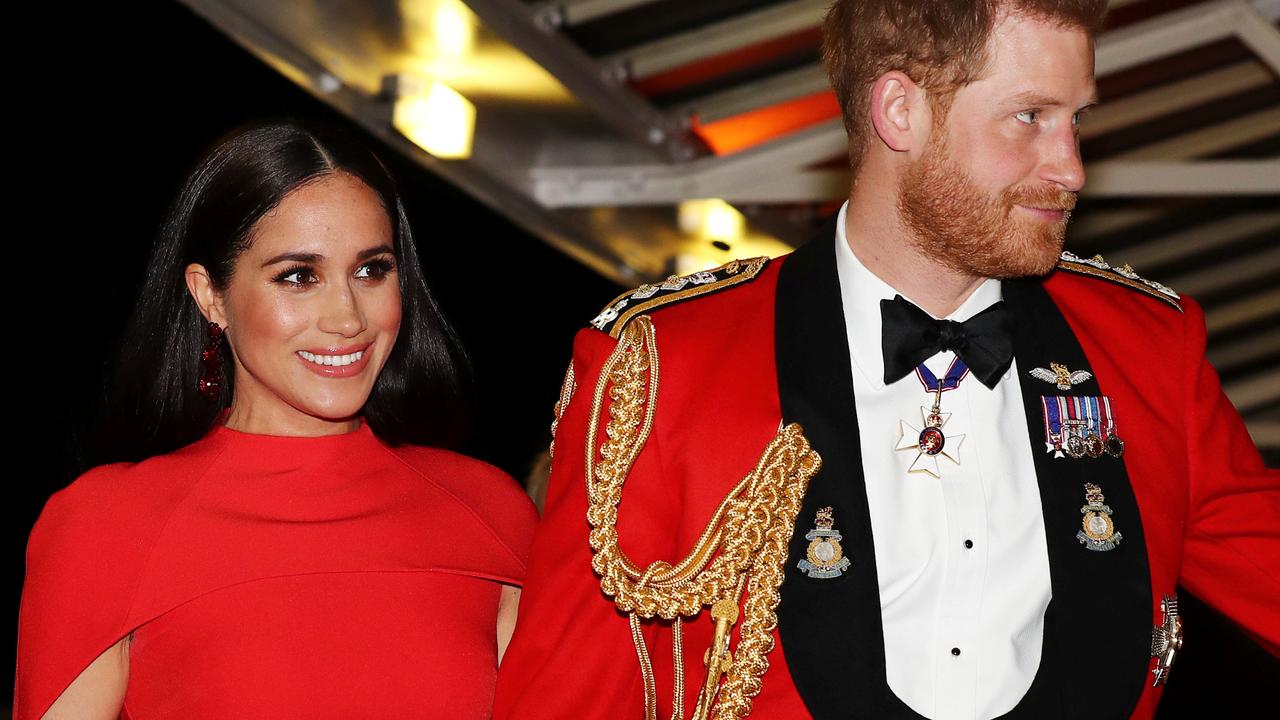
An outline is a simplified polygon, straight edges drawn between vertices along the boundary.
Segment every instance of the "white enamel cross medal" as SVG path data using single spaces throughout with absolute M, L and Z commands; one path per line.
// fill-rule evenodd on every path
M 918 453 L 908 469 L 908 473 L 922 473 L 941 479 L 938 457 L 944 457 L 955 464 L 959 465 L 959 449 L 965 436 L 961 434 L 948 436 L 943 429 L 952 414 L 939 411 L 943 391 L 955 389 L 968 374 L 968 366 L 957 356 L 952 362 L 943 378 L 939 379 L 922 363 L 916 368 L 916 374 L 926 391 L 935 394 L 932 407 L 921 406 L 922 427 L 918 428 L 905 420 L 900 421 L 900 436 L 894 450 Z
M 928 474 L 936 478 L 940 478 L 939 457 L 944 457 L 956 465 L 960 464 L 959 449 L 965 437 L 963 434 L 947 436 L 942 429 L 950 418 L 951 413 L 941 413 L 936 403 L 932 408 L 920 407 L 924 427 L 918 428 L 904 420 L 900 420 L 900 437 L 895 449 L 899 451 L 914 451 L 918 454 L 909 467 L 907 472 Z

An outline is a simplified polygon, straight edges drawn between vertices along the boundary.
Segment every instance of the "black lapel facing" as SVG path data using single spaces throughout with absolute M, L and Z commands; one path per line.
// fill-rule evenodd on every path
M 791 255 L 780 270 L 776 297 L 775 346 L 780 402 L 784 422 L 798 422 L 823 461 L 822 471 L 812 479 L 790 545 L 778 614 L 783 649 L 795 686 L 814 718 L 920 718 L 887 687 L 878 583 L 847 339 L 830 223 L 826 231 Z M 1006 281 L 1003 292 L 1015 316 L 1015 356 L 1042 503 L 1053 598 L 1046 613 L 1040 668 L 1027 694 L 1004 718 L 1128 717 L 1142 692 L 1149 663 L 1151 591 L 1145 541 L 1134 495 L 1122 460 L 1106 456 L 1096 459 L 1058 459 L 1045 452 L 1041 396 L 1060 394 L 1055 386 L 1030 376 L 1029 370 L 1056 362 L 1077 370 L 1093 370 L 1057 306 L 1037 280 Z M 852 565 L 836 578 L 811 578 L 797 566 L 809 547 L 805 534 L 813 527 L 819 507 L 833 507 L 835 524 Z M 1111 551 L 1090 551 L 1078 541 L 1087 482 L 1101 486 L 1123 541 Z M 1098 395 L 1096 381 L 1088 381 L 1067 394 Z
M 1047 451 L 1042 396 L 1099 396 L 1096 376 L 1067 391 L 1031 375 L 1032 368 L 1049 368 L 1053 362 L 1092 373 L 1092 367 L 1062 314 L 1038 280 L 1005 281 L 1002 294 L 1015 316 L 1015 357 L 1042 503 L 1053 598 L 1046 613 L 1041 664 L 1035 683 L 1015 711 L 1041 702 L 1058 704 L 1063 717 L 1128 718 L 1143 689 L 1150 657 L 1151 587 L 1145 540 L 1135 497 L 1123 461 L 1105 454 L 1098 458 L 1057 458 Z M 1122 540 L 1113 550 L 1103 551 L 1088 550 L 1076 537 L 1082 526 L 1086 482 L 1100 486 Z
M 791 540 L 778 614 L 783 649 L 793 680 L 810 713 L 816 718 L 895 716 L 908 708 L 887 688 L 878 583 L 854 399 L 850 357 L 843 314 L 832 232 L 825 232 L 792 254 L 784 263 L 777 282 L 775 344 L 780 402 L 784 422 L 798 422 L 822 461 L 822 470 L 812 479 Z M 814 579 L 798 568 L 798 561 L 805 557 L 809 542 L 804 536 L 814 523 L 818 508 L 830 506 L 834 511 L 835 528 L 843 535 L 842 545 L 852 564 L 837 578 Z

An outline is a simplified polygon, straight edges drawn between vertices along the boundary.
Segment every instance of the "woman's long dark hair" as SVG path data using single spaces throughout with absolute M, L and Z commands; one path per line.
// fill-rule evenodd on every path
M 217 402 L 208 401 L 197 391 L 208 324 L 185 285 L 185 269 L 190 262 L 204 265 L 218 291 L 227 288 L 237 257 L 248 248 L 252 229 L 261 217 L 302 184 L 342 171 L 358 178 L 376 192 L 392 221 L 403 315 L 398 337 L 362 412 L 374 433 L 388 442 L 446 446 L 457 442 L 466 419 L 463 409 L 463 389 L 469 377 L 462 347 L 428 290 L 402 202 L 387 169 L 374 154 L 339 129 L 293 121 L 276 121 L 241 127 L 218 142 L 192 171 L 158 231 L 138 300 L 116 356 L 114 375 L 91 453 L 91 464 L 140 459 L 172 451 L 203 437 L 229 403 L 234 390 L 234 367 L 224 342 L 223 389 Z

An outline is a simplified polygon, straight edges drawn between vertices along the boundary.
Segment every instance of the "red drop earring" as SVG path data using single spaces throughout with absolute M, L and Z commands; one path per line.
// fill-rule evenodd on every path
M 209 321 L 207 327 L 207 338 L 205 346 L 201 354 L 204 369 L 199 379 L 198 386 L 199 391 L 203 397 L 210 402 L 217 401 L 221 392 L 223 381 L 223 376 L 221 370 L 221 349 L 224 339 L 224 333 L 223 328 L 213 321 Z

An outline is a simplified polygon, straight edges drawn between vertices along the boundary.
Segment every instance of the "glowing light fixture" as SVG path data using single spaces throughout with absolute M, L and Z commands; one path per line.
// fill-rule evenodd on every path
M 432 15 L 432 32 L 435 46 L 440 56 L 455 59 L 461 59 L 469 52 L 473 44 L 475 32 L 471 13 L 460 0 L 444 0 L 436 6 Z
M 697 199 L 682 201 L 678 207 L 678 225 L 683 232 L 707 240 L 731 243 L 742 238 L 745 231 L 745 218 L 731 205 L 720 199 Z
M 434 81 L 427 84 L 424 91 L 417 91 L 419 83 L 408 82 L 402 77 L 396 77 L 393 125 L 402 134 L 430 154 L 443 159 L 464 159 L 470 157 L 475 123 L 475 107 L 470 101 L 442 82 Z

